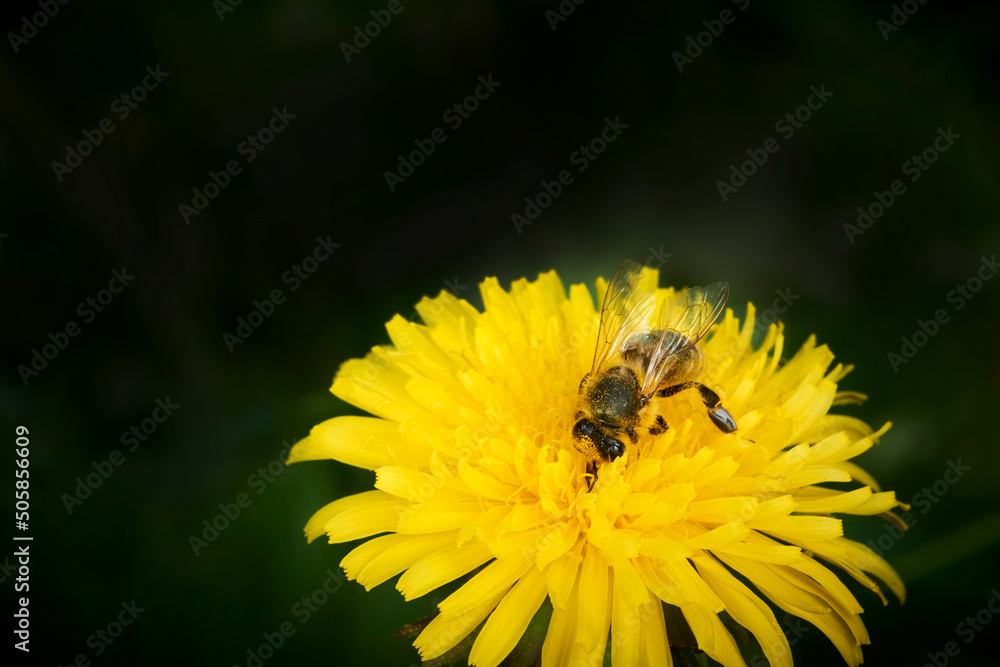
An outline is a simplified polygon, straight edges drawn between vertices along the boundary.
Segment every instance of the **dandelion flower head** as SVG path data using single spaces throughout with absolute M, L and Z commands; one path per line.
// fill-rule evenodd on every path
M 849 666 L 862 662 L 861 646 L 869 642 L 858 601 L 836 570 L 886 601 L 879 583 L 903 600 L 904 585 L 889 565 L 868 547 L 845 537 L 839 514 L 892 516 L 898 500 L 851 460 L 871 447 L 890 425 L 875 431 L 857 418 L 830 413 L 831 407 L 863 400 L 863 395 L 837 388 L 851 367 L 833 363 L 833 353 L 812 337 L 785 361 L 782 324 L 770 324 L 754 348 L 755 309 L 749 304 L 743 325 L 729 309 L 699 344 L 707 363 L 700 379 L 718 392 L 740 428 L 727 435 L 714 426 L 693 391 L 661 400 L 669 429 L 629 447 L 622 457 L 602 465 L 591 489 L 585 457 L 575 449 L 571 435 L 581 379 L 590 371 L 606 281 L 597 279 L 595 300 L 583 284 L 565 288 L 554 271 L 517 281 L 506 291 L 491 277 L 480 284 L 483 312 L 446 291 L 416 305 L 423 324 L 395 316 L 385 325 L 391 342 L 341 366 L 330 391 L 372 416 L 339 416 L 319 424 L 291 451 L 289 462 L 330 459 L 374 471 L 374 489 L 332 501 L 310 519 L 304 530 L 310 542 L 325 533 L 332 544 L 365 539 L 340 563 L 349 577 L 369 589 L 399 575 L 395 586 L 408 601 L 462 579 L 413 643 L 424 661 L 441 656 L 479 628 L 469 656 L 469 664 L 496 667 L 510 654 L 546 598 L 553 607 L 542 649 L 542 665 L 601 665 L 610 642 L 614 667 L 673 664 L 663 610 L 679 610 L 702 651 L 723 665 L 746 665 L 728 624 L 737 623 L 751 633 L 770 665 L 792 665 L 791 650 L 774 609 L 805 619 L 828 637 Z M 658 301 L 674 297 L 673 289 L 658 287 L 658 272 L 644 267 L 641 283 Z

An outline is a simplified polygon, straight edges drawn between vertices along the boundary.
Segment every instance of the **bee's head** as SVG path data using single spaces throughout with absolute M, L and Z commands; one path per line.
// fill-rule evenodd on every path
M 607 462 L 613 461 L 624 453 L 625 449 L 624 444 L 619 440 L 604 433 L 594 422 L 587 418 L 580 418 L 573 427 L 573 435 L 578 444 L 578 449 L 585 453 L 595 452 L 602 459 Z

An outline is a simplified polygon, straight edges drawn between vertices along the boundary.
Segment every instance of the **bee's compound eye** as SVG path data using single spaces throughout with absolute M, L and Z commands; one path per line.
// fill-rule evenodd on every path
M 616 439 L 605 436 L 601 438 L 601 448 L 603 457 L 608 461 L 612 461 L 621 456 L 625 450 L 623 443 Z
M 578 438 L 582 437 L 585 438 L 589 438 L 594 435 L 594 428 L 592 423 L 586 419 L 580 419 L 575 425 L 573 429 L 574 436 Z

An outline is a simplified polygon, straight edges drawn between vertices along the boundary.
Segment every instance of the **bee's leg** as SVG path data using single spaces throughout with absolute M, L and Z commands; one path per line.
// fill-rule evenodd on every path
M 596 462 L 591 460 L 587 464 L 586 472 L 590 479 L 588 485 L 588 492 L 592 490 L 594 484 L 595 484 L 597 476 L 597 467 Z
M 659 435 L 665 432 L 669 427 L 662 415 L 657 415 L 654 425 L 649 427 L 649 433 L 652 435 Z
M 708 414 L 713 423 L 724 433 L 732 433 L 738 429 L 734 419 L 722 405 L 718 394 L 708 387 L 698 382 L 689 381 L 659 390 L 656 395 L 663 397 L 668 397 L 690 388 L 697 388 L 705 405 L 708 410 Z

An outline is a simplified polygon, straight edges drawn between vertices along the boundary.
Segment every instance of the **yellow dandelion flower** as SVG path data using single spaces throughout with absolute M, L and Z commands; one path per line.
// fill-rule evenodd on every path
M 400 574 L 396 587 L 408 601 L 475 572 L 439 605 L 439 613 L 413 641 L 424 661 L 443 655 L 482 625 L 469 654 L 469 664 L 495 667 L 510 653 L 547 597 L 553 607 L 542 650 L 542 665 L 601 665 L 610 640 L 614 667 L 672 664 L 663 603 L 679 609 L 703 652 L 724 665 L 746 665 L 721 612 L 753 634 L 770 665 L 792 665 L 791 650 L 771 605 L 816 625 L 833 643 L 849 666 L 863 662 L 860 646 L 869 642 L 858 601 L 830 566 L 842 570 L 886 601 L 872 574 L 903 600 L 904 586 L 892 568 L 868 547 L 844 537 L 842 522 L 832 514 L 887 515 L 900 503 L 850 460 L 869 449 L 890 425 L 874 431 L 861 420 L 827 411 L 864 397 L 837 388 L 851 367 L 833 363 L 833 354 L 813 337 L 784 362 L 782 325 L 771 323 L 758 349 L 751 347 L 755 318 L 752 304 L 742 327 L 729 309 L 699 344 L 706 362 L 700 380 L 718 391 L 739 429 L 726 434 L 711 421 L 701 401 L 680 394 L 660 400 L 669 428 L 629 446 L 622 456 L 601 465 L 592 488 L 587 459 L 574 445 L 573 430 L 581 380 L 591 369 L 600 313 L 585 286 L 573 285 L 567 293 L 555 272 L 516 281 L 507 292 L 492 278 L 482 282 L 483 313 L 447 292 L 416 305 L 424 325 L 396 316 L 386 324 L 391 343 L 341 365 L 331 393 L 374 416 L 340 416 L 317 425 L 290 453 L 289 462 L 330 459 L 375 471 L 375 489 L 336 500 L 319 510 L 304 527 L 310 541 L 325 533 L 332 544 L 368 538 L 340 563 L 349 577 L 369 589 Z M 642 285 L 659 302 L 675 297 L 673 290 L 657 287 L 658 272 L 643 268 Z M 855 482 L 851 491 L 824 486 L 832 482 Z M 604 297 L 608 282 L 597 280 L 597 297 Z

